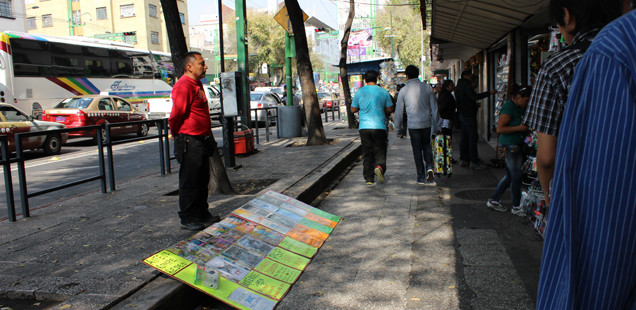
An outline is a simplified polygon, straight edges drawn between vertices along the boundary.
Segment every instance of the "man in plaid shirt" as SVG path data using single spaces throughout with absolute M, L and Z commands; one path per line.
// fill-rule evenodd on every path
M 568 44 L 568 48 L 563 49 L 552 56 L 544 63 L 539 72 L 530 99 L 523 123 L 538 132 L 537 169 L 540 183 L 544 193 L 546 204 L 550 204 L 549 193 L 549 187 L 554 173 L 557 139 L 564 109 L 575 67 L 596 34 L 600 29 L 613 19 L 609 19 L 604 16 L 609 14 L 597 14 L 589 12 L 592 7 L 598 6 L 601 1 L 597 0 L 584 1 L 588 4 L 584 4 L 577 0 L 551 0 L 549 9 L 552 18 L 556 20 L 559 30 Z

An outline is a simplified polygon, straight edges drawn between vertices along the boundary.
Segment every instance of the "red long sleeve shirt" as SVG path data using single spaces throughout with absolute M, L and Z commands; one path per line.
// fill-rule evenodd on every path
M 209 115 L 209 108 L 202 83 L 184 75 L 175 83 L 171 93 L 173 105 L 169 120 L 170 129 L 173 136 L 180 134 L 203 136 L 211 135 L 211 121 Z

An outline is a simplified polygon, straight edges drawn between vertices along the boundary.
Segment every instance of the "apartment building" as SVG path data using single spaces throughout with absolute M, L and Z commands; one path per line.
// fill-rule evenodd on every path
M 27 32 L 35 34 L 43 34 L 55 36 L 83 36 L 124 42 L 133 44 L 135 48 L 157 51 L 170 52 L 169 44 L 160 0 L 27 0 L 25 19 Z M 187 4 L 186 0 L 176 0 L 187 44 L 189 42 Z

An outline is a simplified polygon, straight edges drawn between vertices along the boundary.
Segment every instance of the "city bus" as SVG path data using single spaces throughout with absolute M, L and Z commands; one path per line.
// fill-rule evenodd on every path
M 39 119 L 43 110 L 51 108 L 64 99 L 75 95 L 100 94 L 114 95 L 124 98 L 140 111 L 147 112 L 146 100 L 153 98 L 169 98 L 174 80 L 174 69 L 170 54 L 146 50 L 134 49 L 132 45 L 124 43 L 83 37 L 59 37 L 13 32 L 0 33 L 0 102 L 12 104 Z

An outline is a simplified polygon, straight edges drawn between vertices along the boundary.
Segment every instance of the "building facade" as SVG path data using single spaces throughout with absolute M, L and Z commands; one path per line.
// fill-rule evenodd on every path
M 135 48 L 157 51 L 170 52 L 169 43 L 160 0 L 35 0 L 26 0 L 26 6 L 25 23 L 28 33 L 58 36 L 83 36 L 124 42 L 133 44 Z M 176 0 L 187 45 L 189 39 L 187 5 L 186 0 Z
M 23 1 L 7 0 L 0 0 L 0 31 L 14 31 L 25 32 L 25 5 Z

